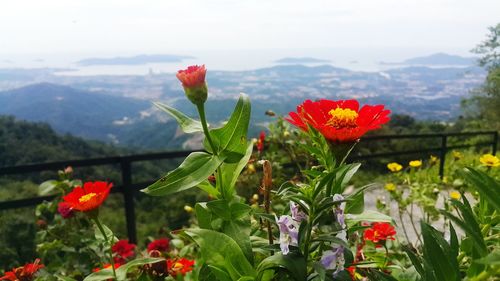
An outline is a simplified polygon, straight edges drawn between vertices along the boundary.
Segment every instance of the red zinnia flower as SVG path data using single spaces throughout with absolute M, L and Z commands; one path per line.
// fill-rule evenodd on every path
M 97 182 L 86 182 L 82 187 L 78 186 L 73 189 L 70 193 L 63 197 L 63 200 L 68 203 L 71 209 L 80 211 L 85 212 L 91 211 L 99 207 L 107 197 L 112 187 L 112 183 L 96 181 Z
M 168 271 L 171 276 L 175 277 L 179 274 L 185 275 L 188 272 L 192 271 L 195 261 L 193 260 L 189 260 L 184 258 L 180 258 L 178 259 L 168 259 L 167 261 L 167 265 Z
M 36 259 L 33 263 L 29 263 L 22 267 L 15 268 L 11 271 L 7 272 L 6 271 L 4 276 L 0 278 L 0 280 L 19 281 L 29 281 L 33 280 L 34 276 L 35 273 L 40 269 L 44 267 L 44 265 L 40 264 L 40 259 Z
M 159 238 L 161 239 L 157 239 L 148 244 L 147 248 L 148 252 L 148 253 L 155 250 L 160 252 L 164 252 L 168 251 L 169 247 L 169 239 L 165 238 Z
M 121 263 L 125 263 L 127 258 L 131 257 L 135 254 L 134 249 L 135 251 L 136 246 L 135 244 L 129 243 L 129 241 L 125 239 L 122 239 L 115 243 L 112 247 L 112 252 L 116 254 L 115 258 L 115 262 Z
M 61 201 L 63 202 L 59 202 L 58 207 L 58 211 L 61 216 L 65 219 L 72 217 L 74 214 L 73 209 L 72 211 L 71 205 L 67 202 Z
M 199 65 L 193 65 L 184 70 L 179 70 L 176 76 L 182 83 L 186 95 L 191 102 L 197 105 L 201 105 L 206 101 L 208 94 L 208 90 L 207 85 L 205 81 L 206 71 L 205 65 L 197 66 Z
M 368 131 L 377 129 L 390 120 L 388 116 L 389 110 L 384 109 L 384 105 L 364 105 L 360 110 L 358 101 L 354 100 L 341 100 L 337 101 L 327 100 L 323 100 L 315 101 L 307 100 L 297 107 L 297 112 L 290 112 L 289 116 L 286 120 L 303 130 L 308 132 L 308 125 L 314 128 L 324 135 L 326 139 L 337 142 L 349 142 L 356 141 Z
M 262 152 L 264 148 L 264 144 L 265 138 L 266 136 L 264 131 L 261 131 L 259 138 L 257 141 L 256 146 L 257 146 L 257 150 L 261 153 Z
M 182 83 L 183 87 L 189 88 L 202 86 L 205 82 L 206 70 L 205 65 L 197 66 L 199 65 L 193 65 L 184 70 L 179 70 L 176 76 Z
M 394 235 L 396 235 L 396 232 L 394 228 L 391 224 L 382 222 L 375 222 L 377 223 L 373 223 L 371 228 L 365 230 L 364 233 L 364 238 L 365 240 L 369 240 L 377 244 L 388 239 L 395 240 Z

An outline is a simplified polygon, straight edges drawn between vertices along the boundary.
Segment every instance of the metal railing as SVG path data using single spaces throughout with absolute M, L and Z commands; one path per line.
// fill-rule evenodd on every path
M 118 192 L 122 194 L 124 198 L 125 215 L 127 232 L 129 240 L 133 243 L 137 243 L 137 238 L 134 201 L 135 193 L 154 181 L 148 182 L 132 183 L 132 163 L 143 161 L 173 159 L 188 156 L 192 151 L 175 151 L 171 152 L 153 153 L 99 158 L 80 160 L 73 160 L 5 167 L 0 167 L 0 176 L 9 175 L 24 174 L 34 172 L 61 170 L 68 166 L 77 167 L 88 167 L 106 165 L 120 165 L 122 184 L 113 188 L 111 192 Z M 488 131 L 484 132 L 451 133 L 443 134 L 419 134 L 389 135 L 371 136 L 362 138 L 361 142 L 369 142 L 377 140 L 412 139 L 440 139 L 441 147 L 401 151 L 394 151 L 383 153 L 376 153 L 365 155 L 357 155 L 350 158 L 354 159 L 365 159 L 403 155 L 421 154 L 428 153 L 438 153 L 440 162 L 439 167 L 439 174 L 442 178 L 444 174 L 445 157 L 447 152 L 452 149 L 456 149 L 483 146 L 491 146 L 492 150 L 492 154 L 496 154 L 498 139 L 498 132 L 494 131 Z M 32 198 L 4 201 L 0 201 L 0 211 L 10 209 L 34 206 L 48 200 L 52 200 L 55 196 L 41 196 Z M 470 136 L 475 137 L 482 135 L 491 136 L 491 141 L 477 143 L 473 144 L 448 146 L 448 139 L 451 137 L 459 137 Z

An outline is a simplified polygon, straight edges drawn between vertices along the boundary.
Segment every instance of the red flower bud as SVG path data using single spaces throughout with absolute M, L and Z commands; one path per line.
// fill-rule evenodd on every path
M 179 70 L 176 76 L 182 83 L 186 95 L 191 102 L 197 105 L 205 103 L 207 99 L 208 94 L 208 90 L 207 85 L 205 79 L 206 74 L 206 70 L 205 65 L 199 66 L 197 65 L 193 65 L 184 70 Z

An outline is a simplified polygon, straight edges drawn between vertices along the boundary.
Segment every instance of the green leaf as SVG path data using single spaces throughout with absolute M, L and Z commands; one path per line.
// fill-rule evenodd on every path
M 225 234 L 210 230 L 204 229 L 189 229 L 184 231 L 184 233 L 193 239 L 196 244 L 200 247 L 201 255 L 208 265 L 211 265 L 225 271 L 231 278 L 231 280 L 237 280 L 242 277 L 247 276 L 254 276 L 256 275 L 255 271 L 236 242 L 231 238 Z
M 185 190 L 189 189 L 196 186 L 207 179 L 219 166 L 223 160 L 220 156 L 216 156 L 203 152 L 194 152 L 189 155 L 179 167 L 172 171 L 170 171 L 166 176 L 141 191 L 153 196 L 163 196 Z
M 227 198 L 232 198 L 235 193 L 235 188 L 236 182 L 243 169 L 245 168 L 252 154 L 253 148 L 253 143 L 248 143 L 246 148 L 245 155 L 236 163 L 224 163 L 221 165 L 222 177 L 223 178 L 222 182 L 224 187 L 222 188 L 225 190 Z
M 215 198 L 219 198 L 220 194 L 220 192 L 207 180 L 204 181 L 197 185 L 197 187 L 206 192 L 210 195 Z
M 366 221 L 367 222 L 386 222 L 393 223 L 393 221 L 392 217 L 386 215 L 375 211 L 369 210 L 367 210 L 360 214 L 348 214 L 346 217 L 346 222 L 349 227 L 350 227 L 360 222 Z
M 94 227 L 94 233 L 96 240 L 100 241 L 101 243 L 106 244 L 106 241 L 111 241 L 111 245 L 112 244 L 118 241 L 118 239 L 114 234 L 111 229 L 109 229 L 106 225 L 102 224 L 102 226 L 107 237 L 105 238 L 97 226 L 96 224 Z
M 157 102 L 152 103 L 160 109 L 166 112 L 177 120 L 178 123 L 181 128 L 185 133 L 189 133 L 202 132 L 203 130 L 202 126 L 200 121 L 192 119 L 176 109 L 164 104 Z
M 85 277 L 83 281 L 98 281 L 107 280 L 109 279 L 114 280 L 114 276 L 112 271 L 113 270 L 108 268 L 106 269 L 102 269 L 99 271 L 92 273 L 86 277 Z
M 496 266 L 500 265 L 500 250 L 493 251 L 483 258 L 472 261 L 475 263 L 483 264 L 492 266 Z
M 363 212 L 364 210 L 364 194 L 365 193 L 361 192 L 356 194 L 356 196 L 349 197 L 350 201 L 349 199 L 346 203 L 346 206 L 345 213 L 352 214 L 359 214 Z
M 440 233 L 431 226 L 422 221 L 421 224 L 422 234 L 424 242 L 424 257 L 432 266 L 437 280 L 448 281 L 460 281 L 460 271 L 456 260 L 456 256 L 454 256 L 450 246 L 444 239 L 441 233 Z
M 258 275 L 257 280 L 261 279 L 265 271 L 271 269 L 280 269 L 288 271 L 290 274 L 288 275 L 294 279 L 294 280 L 299 281 L 307 280 L 307 265 L 304 257 L 295 253 L 289 253 L 288 255 L 284 255 L 280 253 L 278 253 L 265 259 L 258 265 L 257 269 Z
M 212 229 L 211 223 L 212 219 L 212 215 L 206 204 L 208 203 L 197 203 L 195 206 L 196 215 L 198 222 L 200 228 L 208 229 Z
M 251 107 L 249 99 L 246 94 L 240 94 L 240 97 L 230 118 L 226 124 L 221 128 L 210 130 L 210 135 L 218 155 L 226 156 L 225 163 L 236 163 L 244 156 L 247 149 L 247 134 L 251 111 Z M 204 146 L 207 151 L 212 152 L 212 149 L 209 144 L 207 139 L 205 139 Z
M 476 189 L 480 193 L 481 197 L 488 201 L 496 210 L 496 211 L 500 213 L 500 200 L 497 199 L 500 198 L 500 183 L 496 181 L 485 173 L 480 171 L 475 170 L 472 168 L 466 167 L 463 171 L 459 171 L 462 176 L 469 182 L 473 185 L 471 186 Z
M 66 276 L 62 276 L 62 275 L 57 274 L 54 276 L 58 279 L 56 280 L 63 281 L 77 281 L 77 280 Z
M 207 202 L 207 206 L 210 211 L 213 212 L 216 216 L 221 218 L 226 221 L 230 221 L 231 219 L 231 212 L 229 206 L 228 201 L 224 199 L 220 199 L 218 200 L 214 200 Z
M 59 183 L 58 181 L 54 180 L 48 180 L 39 185 L 39 192 L 38 192 L 41 196 L 49 194 L 56 188 Z
M 402 247 L 403 251 L 407 254 L 415 269 L 422 278 L 426 277 L 425 276 L 425 271 L 423 267 L 421 258 L 418 256 L 417 255 L 409 245 L 402 245 Z
M 232 202 L 230 206 L 231 218 L 234 220 L 242 219 L 248 215 L 252 209 L 251 207 L 246 204 L 236 202 Z

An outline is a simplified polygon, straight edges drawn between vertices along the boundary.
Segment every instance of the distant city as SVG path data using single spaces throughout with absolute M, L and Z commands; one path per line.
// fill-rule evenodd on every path
M 346 99 L 355 98 L 365 103 L 383 103 L 396 114 L 406 114 L 421 120 L 433 120 L 448 122 L 461 114 L 460 101 L 481 84 L 485 77 L 485 71 L 476 66 L 475 58 L 438 53 L 427 56 L 382 63 L 388 69 L 381 71 L 357 71 L 333 66 L 330 60 L 319 57 L 285 57 L 273 61 L 274 66 L 242 71 L 225 71 L 209 70 L 207 76 L 210 92 L 209 109 L 213 123 L 223 121 L 231 111 L 235 99 L 240 92 L 248 93 L 253 103 L 253 122 L 258 128 L 271 120 L 263 113 L 270 109 L 281 115 L 285 115 L 305 99 Z M 21 119 L 46 122 L 62 133 L 70 133 L 82 137 L 116 143 L 128 143 L 131 131 L 171 122 L 167 116 L 157 111 L 152 105 L 151 101 L 160 101 L 174 105 L 191 114 L 195 114 L 194 110 L 184 97 L 182 89 L 173 72 L 168 73 L 158 72 L 151 66 L 148 72 L 142 75 L 68 75 L 74 70 L 58 68 L 0 68 L 0 115 L 13 115 Z M 141 55 L 127 57 L 91 58 L 80 60 L 79 65 L 122 67 L 163 63 L 186 64 L 194 58 L 187 56 L 162 55 Z

